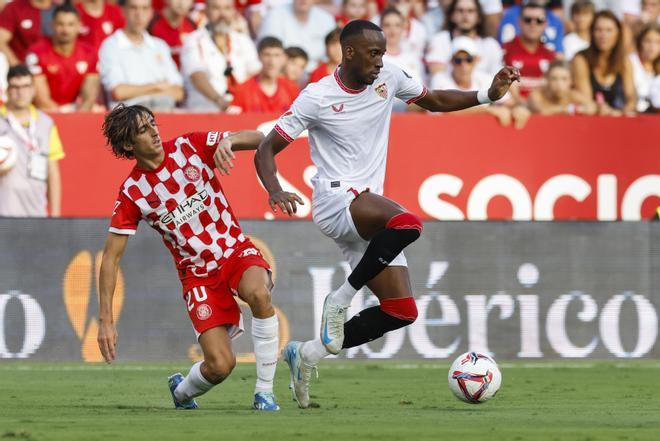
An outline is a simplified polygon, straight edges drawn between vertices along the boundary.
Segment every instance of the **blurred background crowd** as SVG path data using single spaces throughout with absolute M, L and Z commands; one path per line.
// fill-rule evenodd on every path
M 660 0 L 277 0 L 123 0 L 120 5 L 106 0 L 81 0 L 72 3 L 53 0 L 14 0 L 0 6 L 0 94 L 4 102 L 13 85 L 6 81 L 9 67 L 25 64 L 34 78 L 35 106 L 47 112 L 102 111 L 120 102 L 144 104 L 157 111 L 224 112 L 285 112 L 303 87 L 332 73 L 342 59 L 339 38 L 342 26 L 354 19 L 370 19 L 382 27 L 387 39 L 386 61 L 397 65 L 429 87 L 472 90 L 489 86 L 494 74 L 505 64 L 519 68 L 523 78 L 502 102 L 465 111 L 490 113 L 504 125 L 523 126 L 531 113 L 548 114 L 631 115 L 657 112 L 660 104 Z M 396 111 L 420 111 L 401 102 Z

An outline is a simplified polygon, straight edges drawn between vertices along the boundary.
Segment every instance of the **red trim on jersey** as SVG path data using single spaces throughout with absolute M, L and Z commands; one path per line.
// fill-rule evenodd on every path
M 424 86 L 423 85 L 423 90 L 420 95 L 407 101 L 406 100 L 406 104 L 411 104 L 416 102 L 426 96 L 427 92 L 428 92 L 426 87 Z
M 366 90 L 366 86 L 365 86 L 361 89 L 358 90 L 347 87 L 342 81 L 339 75 L 339 66 L 334 72 L 334 77 L 337 83 L 343 91 L 344 91 L 350 94 L 358 94 Z
M 294 141 L 294 139 L 289 136 L 280 126 L 276 124 L 274 128 L 278 133 L 281 136 L 290 143 Z

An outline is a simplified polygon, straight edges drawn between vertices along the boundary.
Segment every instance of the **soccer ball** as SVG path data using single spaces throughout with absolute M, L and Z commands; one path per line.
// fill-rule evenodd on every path
M 0 137 L 0 176 L 1 176 L 9 172 L 14 166 L 16 162 L 17 158 L 17 152 L 15 147 L 12 142 L 4 137 Z
M 448 380 L 450 389 L 457 398 L 468 403 L 477 404 L 488 400 L 495 396 L 500 387 L 502 378 L 501 373 L 496 363 L 492 357 L 478 352 L 468 352 L 457 357 L 450 367 L 448 375 Z

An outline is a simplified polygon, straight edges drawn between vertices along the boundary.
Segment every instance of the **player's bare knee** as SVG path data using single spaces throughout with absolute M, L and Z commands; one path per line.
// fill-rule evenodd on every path
M 268 286 L 259 282 L 247 286 L 245 290 L 241 292 L 241 296 L 248 304 L 252 310 L 263 310 L 272 308 L 271 292 Z
M 233 370 L 236 364 L 236 359 L 233 353 L 231 354 L 213 355 L 205 357 L 205 364 L 208 372 L 212 378 L 206 378 L 212 383 L 217 384 L 221 382 L 229 376 Z

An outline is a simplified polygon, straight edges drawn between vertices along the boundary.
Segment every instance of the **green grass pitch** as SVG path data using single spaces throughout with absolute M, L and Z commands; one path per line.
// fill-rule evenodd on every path
M 495 440 L 518 441 L 570 440 L 583 441 L 617 440 L 660 440 L 660 363 L 656 361 L 615 362 L 502 362 L 503 382 L 500 392 L 492 401 L 479 405 L 469 405 L 456 400 L 447 388 L 447 362 L 328 361 L 320 364 L 320 378 L 312 382 L 312 399 L 319 406 L 305 411 L 297 408 L 288 391 L 288 370 L 283 362 L 278 367 L 276 390 L 282 409 L 279 413 L 258 413 L 250 409 L 255 373 L 252 364 L 240 364 L 229 379 L 199 399 L 200 409 L 193 411 L 173 411 L 165 377 L 176 371 L 187 372 L 189 364 L 145 364 L 119 363 L 112 366 L 4 361 L 0 365 L 0 440 L 86 440 L 182 440 L 191 441 L 214 440 L 238 441 L 321 440 L 412 440 Z

